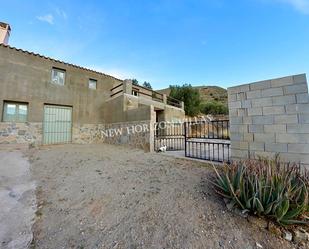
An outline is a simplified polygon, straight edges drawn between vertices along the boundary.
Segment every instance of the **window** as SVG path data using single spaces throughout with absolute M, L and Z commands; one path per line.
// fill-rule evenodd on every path
M 65 70 L 64 70 L 53 68 L 52 71 L 51 79 L 52 83 L 60 85 L 64 85 L 65 83 Z
M 138 90 L 132 90 L 132 95 L 136 96 L 140 95 L 139 94 Z
M 28 111 L 28 104 L 26 103 L 5 102 L 4 102 L 3 119 L 4 122 L 25 122 L 27 121 Z
M 92 89 L 96 89 L 97 87 L 97 80 L 91 79 L 89 79 L 89 88 Z

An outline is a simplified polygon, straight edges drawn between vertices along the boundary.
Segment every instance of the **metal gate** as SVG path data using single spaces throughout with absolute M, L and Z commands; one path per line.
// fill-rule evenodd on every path
M 206 160 L 220 162 L 230 162 L 230 149 L 229 126 L 229 120 L 221 120 L 219 121 L 203 121 L 187 122 L 184 124 L 185 140 L 185 156 L 187 157 Z
M 197 159 L 219 162 L 230 162 L 230 149 L 229 126 L 229 120 L 212 121 L 208 121 L 199 121 L 180 123 L 161 122 L 155 123 L 154 132 L 154 147 L 156 151 L 162 146 L 166 146 L 167 151 L 183 151 L 184 156 Z
M 154 147 L 156 151 L 160 148 L 160 147 L 165 146 L 167 147 L 167 151 L 171 151 L 184 150 L 185 148 L 184 123 L 159 122 L 155 123 L 154 132 Z
M 61 106 L 49 105 L 44 105 L 44 111 L 43 134 L 43 144 L 57 144 L 70 143 L 72 140 L 72 107 Z

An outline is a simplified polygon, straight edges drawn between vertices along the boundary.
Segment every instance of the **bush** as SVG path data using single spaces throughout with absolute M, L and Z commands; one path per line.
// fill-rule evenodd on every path
M 170 96 L 176 99 L 184 102 L 185 110 L 186 115 L 192 116 L 192 117 L 199 114 L 200 112 L 200 104 L 201 100 L 200 99 L 200 95 L 198 89 L 193 88 L 190 84 L 185 84 L 181 86 L 176 85 L 172 86 L 171 84 L 170 88 L 171 90 L 169 96 Z
M 235 163 L 231 165 L 225 165 L 223 171 L 219 173 L 215 167 L 216 177 L 214 184 L 217 192 L 222 196 L 229 199 L 232 205 L 235 205 L 242 209 L 261 216 L 265 216 L 275 220 L 278 223 L 282 225 L 297 224 L 308 224 L 308 218 L 304 215 L 309 211 L 308 204 L 308 191 L 309 183 L 308 172 L 296 165 L 285 164 L 280 161 L 279 156 L 272 160 L 263 159 L 255 160 L 251 160 Z
M 222 114 L 227 115 L 228 113 L 228 107 L 225 105 L 219 102 L 215 101 L 210 101 L 212 102 L 207 102 L 203 104 L 201 108 L 201 112 L 205 114 L 219 115 Z

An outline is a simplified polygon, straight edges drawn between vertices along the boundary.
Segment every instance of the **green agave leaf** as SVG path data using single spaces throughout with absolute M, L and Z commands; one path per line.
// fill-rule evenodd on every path
M 288 211 L 289 207 L 289 202 L 288 198 L 285 198 L 282 203 L 282 207 L 279 209 L 279 213 L 277 219 L 277 220 L 281 220 Z
M 267 215 L 272 211 L 273 205 L 277 202 L 275 201 L 274 201 L 269 204 L 268 205 L 265 210 L 264 213 L 266 215 Z
M 281 219 L 279 223 L 285 225 L 294 225 L 299 224 L 308 225 L 309 223 L 308 221 L 297 220 L 293 220 L 293 219 L 290 220 L 286 219 L 288 220 L 283 219 L 282 221 Z
M 257 210 L 259 215 L 264 212 L 264 208 L 262 204 L 258 198 L 256 198 Z
M 236 202 L 237 200 L 237 202 L 242 209 L 245 209 L 241 202 L 239 200 L 235 193 L 232 185 L 229 178 L 227 178 L 227 179 L 229 183 L 230 190 L 235 200 Z
M 287 212 L 282 219 L 287 219 L 287 220 L 289 219 L 296 218 L 303 212 L 304 208 L 304 206 L 300 206 L 298 207 L 293 209 Z
M 250 210 L 250 208 L 251 210 L 253 205 L 251 203 L 254 197 L 253 197 L 249 199 L 248 199 L 246 203 L 246 208 Z

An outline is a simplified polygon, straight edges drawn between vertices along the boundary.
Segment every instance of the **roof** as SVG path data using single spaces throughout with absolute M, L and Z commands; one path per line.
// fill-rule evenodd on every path
M 2 22 L 0 22 L 0 27 L 4 28 L 5 29 L 9 29 L 7 30 L 11 31 L 10 25 L 6 23 Z
M 113 76 L 100 72 L 90 69 L 84 67 L 69 63 L 59 60 L 48 57 L 37 53 L 31 52 L 13 47 L 0 43 L 0 47 L 4 47 L 10 49 L 23 53 L 33 56 L 39 57 L 44 59 L 59 63 L 63 64 L 64 65 L 80 69 L 86 71 L 109 77 L 116 80 L 122 81 L 124 81 Z

